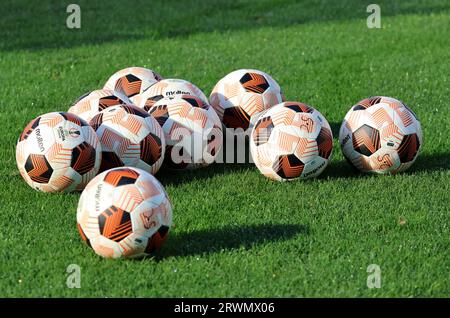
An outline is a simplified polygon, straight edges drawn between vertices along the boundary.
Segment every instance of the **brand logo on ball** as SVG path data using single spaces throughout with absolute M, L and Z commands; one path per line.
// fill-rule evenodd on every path
M 61 126 L 59 126 L 57 131 L 58 133 L 58 137 L 63 141 L 65 141 L 66 138 L 63 127 Z
M 100 185 L 99 183 L 95 192 L 95 211 L 98 212 L 100 211 L 100 207 L 101 193 L 103 185 L 100 182 Z
M 341 145 L 343 146 L 347 143 L 350 138 L 350 137 L 349 133 L 347 136 L 346 134 L 346 137 L 342 140 Z
M 80 131 L 74 128 L 71 128 L 69 131 L 69 135 L 74 138 L 78 138 L 80 135 L 81 134 Z
M 167 98 L 168 97 L 179 95 L 188 95 L 191 93 L 186 91 L 176 90 L 178 91 L 168 91 L 165 93 Z
M 39 128 L 37 128 L 36 131 L 36 139 L 41 152 L 42 152 L 46 149 L 45 148 L 43 144 L 43 139 L 41 135 L 41 132 Z
M 327 162 L 322 162 L 319 166 L 308 172 L 303 175 L 305 178 L 311 175 L 313 175 L 319 171 L 326 163 Z M 311 163 L 314 164 L 314 162 Z
M 156 226 L 156 223 L 152 218 L 154 214 L 154 213 L 153 209 L 152 211 L 148 211 L 141 214 L 140 215 L 142 221 L 145 229 L 149 229 Z

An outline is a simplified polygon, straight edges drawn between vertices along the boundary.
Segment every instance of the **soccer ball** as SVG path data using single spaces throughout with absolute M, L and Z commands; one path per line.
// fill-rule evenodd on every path
M 298 179 L 305 179 L 318 176 L 327 166 L 331 158 L 333 143 L 332 131 L 327 121 L 320 112 L 310 106 L 296 102 L 285 102 L 271 108 L 263 113 L 253 128 L 250 139 L 250 146 L 252 157 L 256 165 L 263 174 L 271 179 L 280 181 Z
M 149 87 L 146 91 L 141 94 L 139 106 L 147 110 L 157 102 L 161 99 L 166 98 L 173 98 L 182 95 L 192 95 L 197 97 L 201 99 L 207 104 L 208 100 L 204 93 L 195 85 L 185 80 L 179 79 L 164 79 Z
M 406 170 L 413 164 L 419 153 L 422 143 L 422 132 L 420 123 L 414 113 L 402 102 L 393 98 L 380 96 L 376 96 L 362 100 L 352 107 L 346 115 L 340 129 L 339 139 L 345 158 L 355 167 L 361 171 L 381 174 L 386 173 L 394 173 Z
M 88 93 L 78 98 L 69 109 L 68 112 L 78 115 L 81 118 L 88 122 L 97 114 L 106 108 L 117 105 L 129 105 L 133 103 L 124 95 L 115 92 L 111 90 L 101 90 L 96 90 Z
M 102 146 L 102 159 L 100 168 L 100 172 L 116 167 L 125 166 L 137 167 L 154 174 L 158 171 L 162 164 L 164 157 L 165 141 L 163 132 L 157 121 L 146 112 L 138 107 L 129 105 L 111 106 L 97 115 L 91 120 L 90 124 L 96 132 Z
M 225 128 L 229 128 L 247 130 L 256 119 L 261 112 L 271 107 L 284 101 L 284 97 L 278 84 L 271 76 L 261 71 L 249 69 L 240 69 L 227 75 L 218 82 L 213 89 L 210 98 L 210 103 L 218 114 Z
M 163 129 L 167 145 L 164 164 L 171 169 L 191 169 L 205 166 L 213 162 L 219 151 L 222 145 L 223 140 L 221 123 L 215 111 L 206 103 L 196 96 L 188 95 L 182 95 L 177 98 L 166 98 L 157 102 L 149 109 L 149 113 L 156 119 Z
M 121 70 L 112 75 L 104 85 L 103 89 L 112 90 L 124 94 L 129 97 L 131 101 L 137 105 L 139 104 L 139 100 L 140 94 L 146 90 L 146 89 L 163 78 L 160 75 L 154 71 L 146 68 L 138 67 L 129 67 Z
M 172 208 L 168 197 L 163 187 L 156 178 L 143 170 L 130 167 L 110 169 L 98 175 L 87 185 L 80 198 L 77 211 L 77 226 L 82 239 L 99 255 L 106 258 L 133 258 L 145 256 L 160 248 L 166 239 L 172 222 Z
M 55 112 L 42 115 L 31 121 L 25 128 L 18 140 L 16 150 L 16 160 L 19 171 L 26 182 L 35 189 L 45 192 L 54 192 L 80 190 L 96 175 L 100 167 L 101 155 L 101 147 L 94 131 L 84 120 L 73 114 L 61 112 Z

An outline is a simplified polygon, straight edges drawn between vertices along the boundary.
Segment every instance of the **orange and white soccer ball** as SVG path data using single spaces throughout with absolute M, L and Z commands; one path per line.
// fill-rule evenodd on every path
M 271 108 L 263 113 L 253 128 L 250 139 L 251 154 L 254 162 L 262 174 L 274 180 L 282 181 L 315 177 L 322 173 L 331 159 L 333 143 L 332 131 L 329 124 L 323 115 L 312 107 L 302 103 L 294 102 L 285 102 Z
M 95 131 L 84 120 L 73 114 L 61 112 L 55 112 L 42 115 L 31 121 L 25 128 L 18 140 L 16 150 L 16 160 L 19 171 L 26 182 L 35 189 L 45 192 L 53 192 L 82 190 L 85 186 L 98 172 L 101 160 L 101 147 Z
M 84 241 L 99 255 L 106 258 L 131 258 L 142 257 L 150 254 L 161 247 L 168 235 L 172 222 L 172 207 L 166 192 L 158 180 L 150 174 L 140 169 L 128 167 L 110 169 L 98 175 L 87 185 L 80 198 L 77 211 L 77 224 L 79 232 Z
M 422 143 L 422 132 L 420 123 L 415 114 L 402 102 L 393 98 L 380 96 L 375 96 L 360 101 L 348 111 L 342 124 L 340 130 L 339 138 L 342 150 L 346 159 L 355 167 L 361 171 L 381 174 L 388 173 L 394 173 L 406 170 L 413 164 L 419 154 Z
M 256 120 L 260 113 L 269 108 L 285 100 L 280 87 L 276 81 L 269 75 L 259 70 L 247 69 L 240 69 L 230 73 L 220 80 L 215 86 L 210 96 L 210 103 L 218 114 L 225 128 L 240 129 L 240 131 L 234 131 L 237 133 L 247 130 Z
M 116 167 L 125 166 L 130 166 L 140 168 L 152 174 L 156 173 L 162 165 L 164 158 L 165 143 L 164 134 L 157 121 L 145 111 L 135 106 L 127 105 L 109 107 L 97 115 L 91 120 L 90 124 L 96 132 L 102 146 L 102 159 L 100 168 L 100 172 Z
M 162 79 L 161 75 L 152 70 L 146 68 L 140 67 L 130 67 L 121 70 L 112 75 L 104 85 L 103 89 L 112 90 L 126 95 L 133 103 L 137 105 L 139 104 L 140 94 L 145 91 L 149 87 L 157 82 Z
M 133 103 L 125 95 L 115 92 L 111 90 L 106 90 L 102 89 L 100 90 L 96 90 L 86 94 L 78 98 L 69 109 L 68 112 L 78 115 L 81 118 L 88 122 L 96 115 L 103 110 L 109 107 L 119 105 L 130 105 Z
M 178 97 L 182 95 L 192 95 L 197 97 L 201 99 L 206 103 L 208 103 L 208 99 L 202 91 L 195 85 L 185 80 L 181 79 L 163 79 L 156 83 L 151 86 L 141 94 L 140 98 L 140 102 L 138 106 L 147 110 L 152 106 L 158 101 L 164 98 L 173 98 Z
M 217 115 L 210 105 L 206 103 L 198 97 L 190 95 L 183 95 L 177 98 L 166 98 L 161 100 L 156 103 L 149 109 L 149 113 L 156 119 L 163 129 L 167 145 L 164 162 L 165 166 L 171 169 L 190 169 L 197 168 L 211 164 L 215 159 L 221 148 L 223 140 L 221 123 Z

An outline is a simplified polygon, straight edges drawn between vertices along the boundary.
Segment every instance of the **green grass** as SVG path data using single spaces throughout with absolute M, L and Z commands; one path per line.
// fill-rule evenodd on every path
M 450 40 L 449 36 L 450 5 L 444 1 L 378 1 L 382 9 L 382 29 L 368 29 L 366 7 L 372 1 L 245 1 L 185 1 L 181 3 L 137 2 L 135 7 L 114 1 L 107 8 L 94 1 L 80 1 L 82 12 L 82 30 L 65 29 L 66 3 L 14 1 L 1 2 L 4 15 L 0 22 L 0 110 L 2 143 L 0 158 L 0 296 L 90 297 L 225 296 L 333 296 L 382 297 L 450 296 L 449 266 L 450 146 L 449 134 L 450 114 Z M 319 178 L 305 182 L 277 183 L 266 180 L 253 165 L 215 165 L 202 170 L 174 175 L 161 171 L 157 176 L 165 186 L 174 206 L 174 227 L 166 244 L 155 258 L 141 261 L 105 260 L 98 257 L 82 242 L 76 229 L 76 208 L 79 194 L 47 194 L 34 191 L 22 180 L 15 165 L 15 141 L 28 121 L 45 112 L 67 109 L 72 101 L 84 92 L 100 87 L 113 72 L 127 66 L 142 66 L 152 68 L 168 78 L 184 78 L 193 82 L 209 94 L 214 84 L 227 73 L 237 68 L 256 68 L 268 72 L 279 82 L 289 100 L 299 100 L 318 108 L 332 125 L 335 134 L 347 110 L 360 99 L 374 95 L 385 95 L 401 99 L 411 106 L 421 120 L 424 136 L 422 153 L 414 166 L 407 172 L 394 176 L 363 175 L 353 171 L 344 160 L 336 139 L 332 163 Z M 81 289 L 66 288 L 66 267 L 73 263 L 81 266 Z M 366 267 L 374 263 L 381 267 L 382 285 L 381 289 L 368 289 Z

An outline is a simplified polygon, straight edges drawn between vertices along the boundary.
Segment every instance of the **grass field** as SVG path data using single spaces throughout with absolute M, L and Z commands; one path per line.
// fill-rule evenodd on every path
M 69 30 L 65 26 L 67 1 L 61 3 L 2 0 L 3 17 L 0 21 L 0 130 L 2 137 L 0 161 L 0 296 L 5 297 L 123 297 L 196 296 L 379 297 L 450 296 L 449 264 L 450 118 L 450 4 L 445 1 L 376 1 L 381 7 L 382 29 L 368 29 L 366 7 L 371 1 L 204 1 L 132 1 L 133 5 L 111 0 L 107 8 L 98 1 L 79 1 L 82 14 L 81 30 Z M 277 183 L 264 178 L 251 164 L 216 165 L 198 171 L 176 174 L 160 171 L 156 176 L 165 186 L 174 206 L 174 227 L 166 244 L 155 258 L 141 261 L 116 261 L 100 259 L 82 242 L 76 229 L 76 210 L 79 194 L 47 194 L 33 191 L 21 178 L 15 164 L 15 143 L 24 126 L 33 118 L 45 112 L 68 109 L 71 102 L 84 92 L 100 87 L 113 72 L 128 66 L 142 66 L 154 69 L 167 78 L 182 78 L 192 81 L 209 94 L 213 86 L 222 76 L 237 68 L 255 68 L 268 72 L 280 83 L 288 100 L 302 101 L 319 109 L 332 125 L 335 137 L 347 109 L 361 99 L 374 95 L 392 96 L 403 100 L 415 111 L 422 123 L 425 143 L 416 164 L 407 172 L 394 176 L 375 176 L 358 174 L 346 163 L 336 140 L 331 164 L 319 178 L 305 182 Z M 369 289 L 366 285 L 368 264 L 377 264 L 381 267 L 382 283 L 381 289 Z M 66 284 L 68 264 L 81 265 L 81 289 L 68 289 Z

